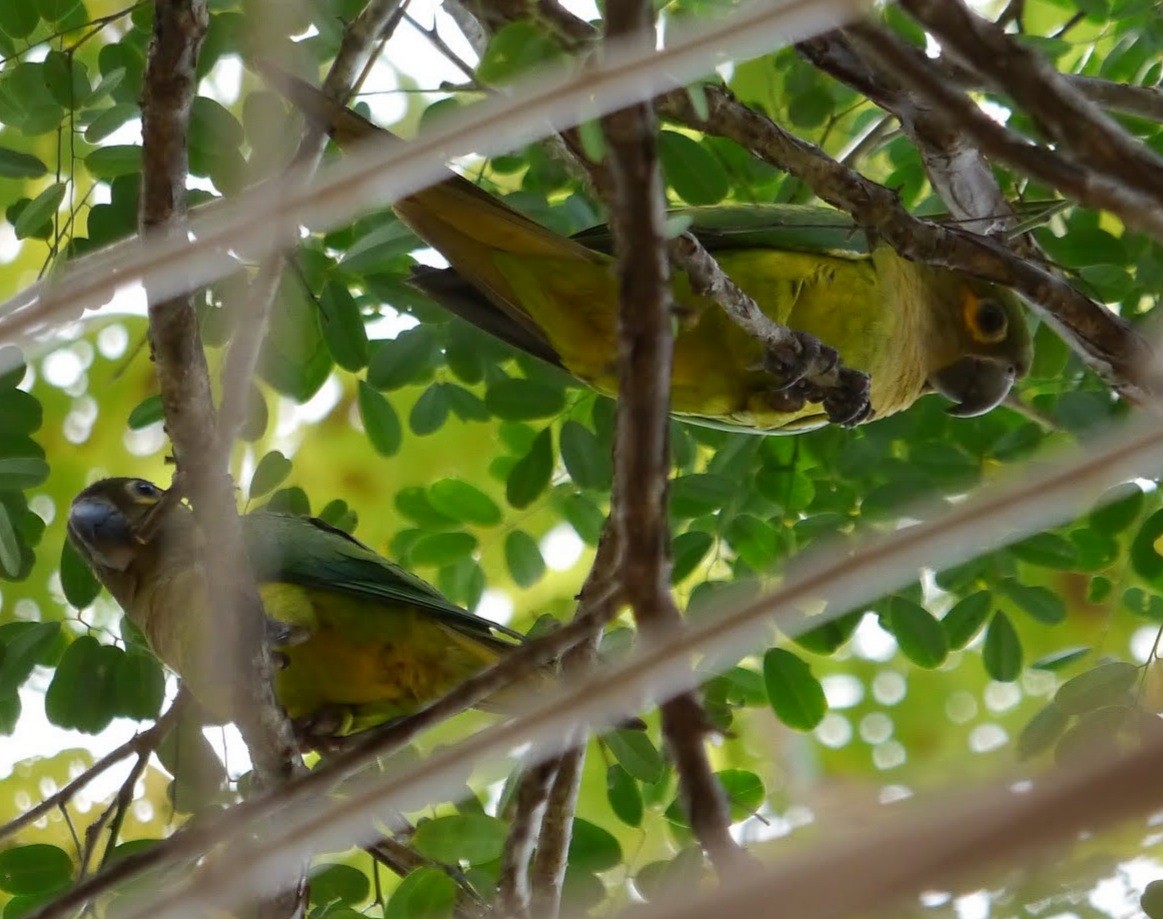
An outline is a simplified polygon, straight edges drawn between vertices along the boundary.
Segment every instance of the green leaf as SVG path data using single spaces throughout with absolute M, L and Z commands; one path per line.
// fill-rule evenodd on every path
M 200 718 L 187 715 L 179 719 L 178 723 L 165 734 L 158 746 L 158 758 L 164 767 L 174 778 L 168 790 L 174 809 L 181 813 L 191 813 L 206 806 L 217 797 L 227 778 L 223 764 L 204 735 Z
M 1061 598 L 1045 587 L 1024 585 L 1014 579 L 1006 578 L 998 583 L 998 589 L 1007 596 L 1018 606 L 1036 620 L 1045 624 L 1053 625 L 1062 622 L 1066 617 L 1065 603 Z
M 504 822 L 495 818 L 478 814 L 458 814 L 427 820 L 418 824 L 412 839 L 412 846 L 419 854 L 446 864 L 456 864 L 463 861 L 469 864 L 480 864 L 494 861 L 502 855 L 507 828 Z
M 313 867 L 309 880 L 311 899 L 313 903 L 321 905 L 342 904 L 353 905 L 361 903 L 368 899 L 371 891 L 371 884 L 366 874 L 358 869 L 347 864 L 324 864 Z
M 332 278 L 325 284 L 319 299 L 319 319 L 322 336 L 337 365 L 349 371 L 359 371 L 369 363 L 369 343 L 362 315 L 356 301 L 345 284 Z
M 493 526 L 501 522 L 503 516 L 500 508 L 490 497 L 471 484 L 457 479 L 442 479 L 432 484 L 428 490 L 428 497 L 431 504 L 437 511 L 456 521 L 482 526 Z
M 107 727 L 116 713 L 115 675 L 125 652 L 113 645 L 102 645 L 91 635 L 82 635 L 75 639 L 64 652 L 45 695 L 45 712 L 50 722 L 60 727 L 75 729 L 85 733 L 98 734 Z
M 831 655 L 849 640 L 862 619 L 863 615 L 862 611 L 853 611 L 821 624 L 792 637 L 794 642 L 809 651 L 823 655 Z
M 21 544 L 14 527 L 7 506 L 0 501 L 0 570 L 10 578 L 17 578 L 20 574 L 22 563 Z
M 74 608 L 83 609 L 89 606 L 100 592 L 101 585 L 87 564 L 78 553 L 70 540 L 65 539 L 62 544 L 62 551 L 59 569 L 62 589 L 66 599 Z M 0 505 L 0 514 L 4 514 L 3 505 Z
M 948 654 L 949 646 L 945 632 L 940 623 L 924 608 L 909 599 L 899 596 L 892 596 L 888 604 L 888 622 L 902 652 L 911 661 L 922 668 L 931 669 L 941 666 Z
M 780 547 L 780 537 L 776 530 L 767 522 L 749 514 L 740 514 L 731 521 L 724 531 L 724 537 L 741 559 L 754 570 L 761 571 L 769 567 L 775 559 Z
M 1091 647 L 1076 647 L 1057 652 L 1041 657 L 1030 664 L 1031 668 L 1049 671 L 1055 671 L 1063 669 L 1091 653 Z
M 727 796 L 730 805 L 732 822 L 742 820 L 755 813 L 764 802 L 766 791 L 761 778 L 753 772 L 737 769 L 726 769 L 715 774 Z
M 15 692 L 5 694 L 0 692 L 0 736 L 11 736 L 14 732 L 19 721 L 22 709 L 20 696 Z
M 254 500 L 276 490 L 286 479 L 292 470 L 292 462 L 278 450 L 268 452 L 263 456 L 257 465 L 248 489 L 249 500 Z
M 141 172 L 141 146 L 131 145 L 111 145 L 94 149 L 85 159 L 85 165 L 94 178 L 108 180 L 124 175 Z
M 65 851 L 55 846 L 46 844 L 33 844 L 13 847 L 0 852 L 0 889 L 14 895 L 29 895 L 58 890 L 72 882 L 73 862 Z
M 378 454 L 389 457 L 396 455 L 402 446 L 402 429 L 398 415 L 389 400 L 361 379 L 358 383 L 357 397 L 360 414 L 369 442 Z
M 139 114 L 139 107 L 126 103 L 119 103 L 103 110 L 91 121 L 84 132 L 84 136 L 87 143 L 95 145 L 116 131 Z
M 586 495 L 578 493 L 564 496 L 560 505 L 562 515 L 583 541 L 590 546 L 597 546 L 606 520 L 606 513 Z
M 616 838 L 605 829 L 581 818 L 575 818 L 567 856 L 567 861 L 570 867 L 578 870 L 597 873 L 618 867 L 622 860 L 622 850 Z
M 145 398 L 131 410 L 127 422 L 130 429 L 139 430 L 151 424 L 164 420 L 164 413 L 162 400 L 160 394 L 155 394 Z
M 1105 492 L 1098 501 L 1098 508 L 1089 515 L 1090 526 L 1097 531 L 1110 535 L 1116 535 L 1126 529 L 1136 521 L 1145 503 L 1145 496 L 1141 488 L 1134 483 L 1125 483 Z
M 450 564 L 470 555 L 477 549 L 478 540 L 471 534 L 460 532 L 430 534 L 421 537 L 411 549 L 410 560 L 413 565 L 424 565 L 441 566 Z
M 624 729 L 619 728 L 602 735 L 602 739 L 616 759 L 629 775 L 638 780 L 650 784 L 657 782 L 663 776 L 664 764 L 662 756 L 644 731 Z
M 0 644 L 4 649 L 4 653 L 0 658 L 0 695 L 7 695 L 15 692 L 28 677 L 36 664 L 52 663 L 47 658 L 61 635 L 61 622 L 12 622 L 0 627 Z
M 506 536 L 504 548 L 507 569 L 516 584 L 523 589 L 531 587 L 543 577 L 546 566 L 537 541 L 523 530 L 512 530 Z
M 796 655 L 782 648 L 771 648 L 765 653 L 763 663 L 763 675 L 769 703 L 778 718 L 786 725 L 796 730 L 807 731 L 814 729 L 825 716 L 827 704 L 822 686 L 812 673 L 810 667 Z
M 969 595 L 958 601 L 941 620 L 951 650 L 959 650 L 967 646 L 988 618 L 992 602 L 992 593 L 986 589 Z
M 1010 546 L 1009 551 L 1019 559 L 1031 564 L 1058 569 L 1071 570 L 1079 563 L 1079 552 L 1075 545 L 1065 538 L 1053 533 L 1039 533 Z
M 504 378 L 490 385 L 486 391 L 485 404 L 494 416 L 509 421 L 525 421 L 554 416 L 563 410 L 565 403 L 564 389 L 527 379 Z
M 658 152 L 667 181 L 679 196 L 692 205 L 709 205 L 718 203 L 726 196 L 730 189 L 729 179 L 721 163 L 700 143 L 687 135 L 668 130 L 661 130 L 658 136 Z
M 1149 919 L 1163 919 L 1163 880 L 1153 880 L 1147 884 L 1140 897 L 1140 907 Z
M 420 867 L 409 872 L 392 894 L 384 910 L 384 919 L 451 919 L 455 914 L 458 892 L 457 883 L 445 872 L 436 868 Z
M 0 147 L 0 178 L 24 179 L 41 177 L 47 173 L 47 166 L 38 158 L 30 154 L 4 147 Z M 0 4 L 1 7 L 18 6 L 21 4 Z
M 1011 622 L 1004 612 L 999 611 L 994 614 L 986 634 L 983 651 L 983 658 L 986 669 L 992 679 L 1001 682 L 1012 682 L 1020 675 L 1022 664 L 1022 646 L 1018 635 Z
M 1129 557 L 1132 567 L 1136 574 L 1154 586 L 1163 585 L 1163 554 L 1159 551 L 1163 544 L 1163 510 L 1158 510 L 1150 516 L 1143 523 L 1131 544 Z
M 12 38 L 19 39 L 26 39 L 33 33 L 39 22 L 39 16 L 35 4 L 26 0 L 19 2 L 10 2 L 0 3 L 0 31 Z
M 42 458 L 33 456 L 18 456 L 14 457 L 0 457 L 0 491 L 21 491 L 35 487 L 43 483 L 49 476 L 49 466 Z
M 54 183 L 43 190 L 26 206 L 22 209 L 13 226 L 14 233 L 19 240 L 35 236 L 42 232 L 56 214 L 63 200 L 67 190 L 67 183 Z
M 612 464 L 609 452 L 599 441 L 594 433 L 578 422 L 570 420 L 564 423 L 559 434 L 559 448 L 563 462 L 569 475 L 579 487 L 608 490 L 612 480 Z
M 1123 702 L 1139 676 L 1139 668 L 1127 662 L 1115 661 L 1104 663 L 1069 680 L 1059 688 L 1053 700 L 1066 714 L 1079 715 Z
M 446 385 L 435 383 L 427 388 L 414 405 L 409 416 L 409 427 L 418 436 L 424 436 L 435 433 L 446 423 L 451 405 L 446 394 Z
M 1017 754 L 1020 759 L 1030 759 L 1053 746 L 1065 730 L 1069 722 L 1069 716 L 1057 703 L 1051 702 L 1042 708 L 1023 729 L 1017 740 Z
M 679 583 L 694 571 L 710 551 L 715 541 L 712 535 L 703 531 L 693 530 L 678 535 L 672 541 L 671 548 L 673 559 L 671 583 Z
M 506 479 L 506 499 L 511 506 L 518 509 L 527 507 L 548 487 L 553 471 L 553 446 L 550 428 L 546 428 L 537 435 L 528 453 L 514 465 Z
M 82 5 L 82 0 L 39 0 L 40 15 L 47 23 L 61 23 Z
M 722 507 L 735 495 L 737 484 L 725 476 L 706 473 L 681 476 L 672 481 L 669 498 L 670 512 L 676 518 L 694 518 L 710 513 Z
M 396 338 L 373 343 L 367 373 L 367 380 L 370 385 L 381 390 L 393 390 L 416 381 L 434 365 L 437 355 L 437 343 L 433 332 L 428 326 L 418 326 L 400 333 Z
M 477 67 L 477 76 L 484 84 L 495 84 L 509 81 L 539 64 L 553 60 L 561 56 L 562 50 L 546 31 L 536 23 L 526 20 L 517 20 L 502 27 L 493 35 Z
M 117 713 L 126 717 L 138 720 L 150 720 L 158 717 L 165 694 L 165 676 L 160 665 L 152 655 L 138 649 L 132 649 L 117 657 L 113 678 Z
M 624 767 L 616 763 L 608 767 L 606 777 L 607 800 L 616 816 L 624 823 L 633 827 L 640 826 L 644 812 L 643 800 L 637 783 Z
M 436 511 L 430 502 L 426 490 L 419 486 L 407 486 L 398 492 L 394 501 L 396 508 L 399 512 L 424 528 L 436 529 L 449 526 L 454 523 L 453 519 Z

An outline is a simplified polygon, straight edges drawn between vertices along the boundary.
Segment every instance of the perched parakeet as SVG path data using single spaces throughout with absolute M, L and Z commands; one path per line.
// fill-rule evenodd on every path
M 242 517 L 244 540 L 270 626 L 276 696 L 302 737 L 314 742 L 340 737 L 413 713 L 522 642 L 522 635 L 457 607 L 432 586 L 379 555 L 349 535 L 317 519 L 259 511 Z M 199 532 L 190 509 L 173 499 L 161 504 L 166 493 L 146 480 L 110 477 L 85 488 L 72 503 L 68 523 L 68 538 L 147 640 L 157 656 L 184 678 L 197 700 L 216 717 L 232 718 L 224 687 L 199 677 L 198 654 L 205 653 L 206 627 L 213 627 L 202 580 Z M 482 708 L 504 711 L 508 700 L 542 687 L 552 674 L 545 669 L 484 702 Z
M 693 208 L 676 211 L 734 281 L 774 320 L 812 335 L 838 352 L 845 366 L 871 375 L 871 405 L 878 419 L 910 407 L 919 396 L 935 390 L 956 403 L 948 411 L 963 417 L 982 413 L 998 405 L 1031 364 L 1031 344 L 1020 303 L 1011 292 L 959 274 L 910 262 L 882 244 L 872 248 L 846 215 L 831 209 L 776 204 Z M 450 262 L 450 270 L 419 270 L 412 282 L 454 313 L 508 343 L 560 367 L 605 394 L 616 394 L 616 319 L 618 299 L 609 232 L 601 227 L 567 238 L 531 220 L 463 178 L 454 176 L 394 203 L 399 218 Z M 814 429 L 829 420 L 819 404 L 790 411 L 781 382 L 762 368 L 763 347 L 729 319 L 712 300 L 692 294 L 685 274 L 679 272 L 673 282 L 678 324 L 672 381 L 672 410 L 714 424 L 774 433 Z M 267 78 L 342 146 L 384 131 L 309 85 L 267 66 Z

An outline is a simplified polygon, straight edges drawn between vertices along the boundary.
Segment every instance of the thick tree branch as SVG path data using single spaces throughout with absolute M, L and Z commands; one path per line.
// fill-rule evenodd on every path
M 961 0 L 901 0 L 902 8 L 938 38 L 942 47 L 1002 88 L 1025 109 L 1039 127 L 1051 139 L 1095 172 L 1146 197 L 1157 210 L 1163 210 L 1163 160 L 1089 99 L 1034 49 L 1019 43 L 996 24 L 970 11 Z
M 1112 173 L 1085 168 L 1055 151 L 1032 142 L 987 116 L 975 102 L 946 78 L 920 50 L 904 42 L 885 29 L 862 22 L 845 30 L 859 50 L 860 55 L 896 77 L 927 100 L 932 107 L 971 136 L 985 153 L 1087 205 L 1110 210 L 1129 224 L 1163 238 L 1163 208 L 1138 187 L 1131 187 Z
M 649 642 L 682 627 L 682 617 L 671 595 L 667 505 L 670 380 L 673 354 L 672 301 L 666 245 L 665 190 L 657 158 L 656 126 L 651 104 L 642 103 L 605 116 L 601 123 L 609 149 L 609 169 L 615 194 L 610 203 L 620 295 L 619 322 L 619 393 L 615 440 L 616 503 L 611 514 L 619 550 L 618 581 L 642 634 Z M 716 866 L 723 871 L 736 862 L 741 852 L 729 833 L 730 820 L 725 797 L 711 770 L 705 747 L 707 720 L 696 694 L 689 690 L 661 704 L 663 731 L 678 771 L 684 802 L 694 833 Z M 606 9 L 606 37 L 653 42 L 653 8 L 648 0 L 611 0 Z
M 177 460 L 182 489 L 194 497 L 194 512 L 205 543 L 205 570 L 215 572 L 207 581 L 208 612 L 214 615 L 201 639 L 214 646 L 202 649 L 206 676 L 230 687 L 235 713 L 260 780 L 273 787 L 296 771 L 297 755 L 289 727 L 272 694 L 261 602 L 246 564 L 232 484 L 220 461 L 210 382 L 193 303 L 188 295 L 159 300 L 147 289 L 149 300 L 150 340 L 169 433 Z M 148 56 L 142 99 L 143 160 L 140 223 L 143 230 L 185 235 L 188 119 L 196 88 L 195 62 L 208 20 L 204 0 L 156 0 L 154 32 Z
M 874 72 L 858 54 L 841 29 L 798 44 L 797 49 L 817 66 L 858 91 L 894 115 L 920 152 L 932 184 L 963 228 L 984 235 L 991 235 L 1013 225 L 1013 211 L 1001 190 L 988 162 L 955 123 L 944 117 L 883 72 Z M 1033 255 L 1033 250 L 1028 247 L 1022 254 Z

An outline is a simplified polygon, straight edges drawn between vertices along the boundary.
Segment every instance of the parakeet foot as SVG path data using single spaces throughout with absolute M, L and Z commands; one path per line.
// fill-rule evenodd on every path
M 790 348 L 767 348 L 763 358 L 763 369 L 781 382 L 768 395 L 773 407 L 780 411 L 797 412 L 808 402 L 821 403 L 831 422 L 846 427 L 854 426 L 872 417 L 873 411 L 870 400 L 870 379 L 867 374 L 841 366 L 837 350 L 822 344 L 814 336 L 792 330 L 799 352 L 791 355 Z

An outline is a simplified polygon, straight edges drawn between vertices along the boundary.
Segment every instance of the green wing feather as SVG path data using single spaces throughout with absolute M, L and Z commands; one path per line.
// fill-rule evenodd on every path
M 499 640 L 495 633 L 500 633 L 517 642 L 524 641 L 520 633 L 471 613 L 452 603 L 431 585 L 381 556 L 348 534 L 318 519 L 259 511 L 243 517 L 243 531 L 252 567 L 259 583 L 282 582 L 338 593 L 386 604 L 408 605 L 421 608 L 435 620 L 475 639 L 503 648 L 512 647 L 512 642 Z
M 775 203 L 771 204 L 729 205 L 673 209 L 668 212 L 670 217 L 689 222 L 687 227 L 711 253 L 743 249 L 757 249 L 809 253 L 842 258 L 863 258 L 869 254 L 867 238 L 846 213 L 830 208 Z M 600 225 L 577 233 L 572 238 L 588 247 L 604 253 L 612 252 L 612 235 L 608 225 Z

